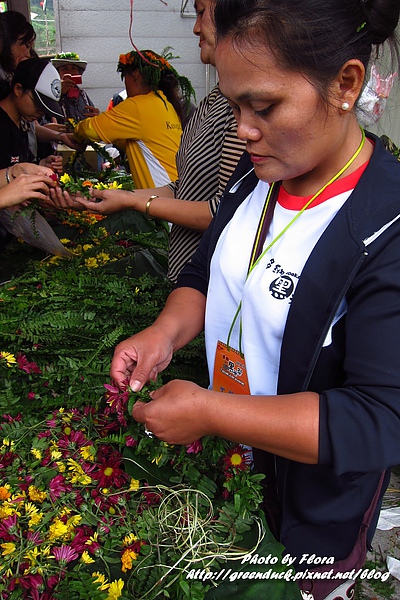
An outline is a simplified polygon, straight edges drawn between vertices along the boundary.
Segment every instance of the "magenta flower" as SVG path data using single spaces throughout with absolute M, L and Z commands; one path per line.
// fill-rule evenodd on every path
M 26 357 L 26 356 L 21 353 L 18 353 L 16 357 L 16 358 L 19 368 L 28 374 L 34 373 L 38 373 L 41 374 L 42 372 L 38 365 L 34 362 L 29 362 Z
M 50 498 L 54 503 L 56 499 L 60 497 L 62 493 L 72 491 L 72 486 L 66 482 L 62 474 L 59 474 L 52 479 L 49 483 Z
M 196 441 L 186 445 L 186 452 L 189 453 L 197 453 L 203 450 L 203 448 L 201 440 L 198 440 Z
M 0 523 L 0 537 L 6 541 L 11 541 L 16 538 L 16 534 L 18 533 L 17 520 L 17 516 L 18 515 L 14 514 L 4 519 Z
M 62 546 L 52 548 L 52 552 L 54 557 L 62 566 L 66 565 L 79 557 L 79 554 L 70 546 L 64 545 L 60 545 Z
M 134 439 L 131 435 L 127 435 L 125 439 L 125 445 L 128 447 L 133 447 L 137 445 L 138 444 L 137 440 Z

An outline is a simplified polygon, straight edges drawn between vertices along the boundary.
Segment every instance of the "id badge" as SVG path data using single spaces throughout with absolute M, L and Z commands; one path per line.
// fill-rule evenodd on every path
M 244 356 L 238 351 L 231 347 L 229 349 L 225 343 L 218 341 L 216 350 L 215 359 L 213 379 L 213 390 L 218 392 L 249 395 L 250 392 Z

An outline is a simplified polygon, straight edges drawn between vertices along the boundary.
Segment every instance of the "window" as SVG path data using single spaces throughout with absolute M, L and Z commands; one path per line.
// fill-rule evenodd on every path
M 39 56 L 43 56 L 54 55 L 56 52 L 56 39 L 53 0 L 30 0 L 31 22 L 36 33 L 35 50 Z

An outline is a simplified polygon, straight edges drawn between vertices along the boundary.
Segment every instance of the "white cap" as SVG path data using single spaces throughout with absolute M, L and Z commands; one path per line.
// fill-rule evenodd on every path
M 52 116 L 56 116 L 64 119 L 59 102 L 61 95 L 61 83 L 59 74 L 55 67 L 50 63 L 48 63 L 43 70 L 35 86 L 34 91 L 40 103 L 43 107 L 46 113 Z

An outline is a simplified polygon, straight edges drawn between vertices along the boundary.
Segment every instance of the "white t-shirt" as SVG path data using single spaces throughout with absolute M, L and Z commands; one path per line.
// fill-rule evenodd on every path
M 326 228 L 350 195 L 351 189 L 337 193 L 338 187 L 330 186 L 337 195 L 329 198 L 328 188 L 321 197 L 307 208 L 265 255 L 246 279 L 250 257 L 260 217 L 269 188 L 267 183 L 260 181 L 254 190 L 240 206 L 221 234 L 212 259 L 205 322 L 205 334 L 208 363 L 212 387 L 212 378 L 217 340 L 227 343 L 229 330 L 241 300 L 241 310 L 235 322 L 229 342 L 230 346 L 244 353 L 251 395 L 276 394 L 281 344 L 289 307 L 303 268 L 314 246 Z M 264 250 L 300 210 L 306 199 L 292 197 L 281 189 L 270 227 L 264 245 Z M 242 343 L 239 349 L 239 337 L 240 325 L 242 329 Z

